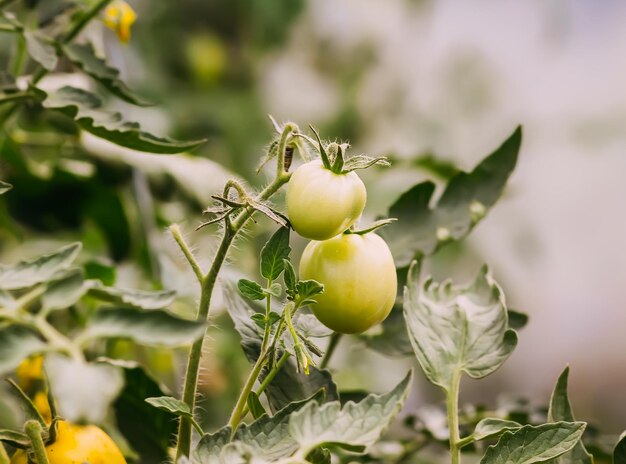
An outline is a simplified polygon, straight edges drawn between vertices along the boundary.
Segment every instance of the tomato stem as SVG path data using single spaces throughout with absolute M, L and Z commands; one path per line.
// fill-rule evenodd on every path
M 43 440 L 41 434 L 43 429 L 41 425 L 38 421 L 34 420 L 28 420 L 25 425 L 25 431 L 29 438 L 30 439 L 37 464 L 49 464 L 47 457 Z
M 450 436 L 449 440 L 451 459 L 451 464 L 460 464 L 460 451 L 461 447 L 459 429 L 458 407 L 461 372 L 457 370 L 453 373 L 450 389 L 446 391 L 448 422 Z
M 335 332 L 334 331 L 332 335 L 331 335 L 329 343 L 325 353 L 319 365 L 320 369 L 325 369 L 327 366 L 335 350 L 338 345 L 341 338 L 342 334 Z
M 217 278 L 233 240 L 257 210 L 251 207 L 246 207 L 231 222 L 227 223 L 220 244 L 208 273 L 201 279 L 201 294 L 196 320 L 201 321 L 206 321 L 209 315 L 211 299 Z M 284 171 L 285 148 L 289 137 L 298 132 L 298 128 L 295 124 L 287 123 L 283 128 L 279 144 L 279 150 L 277 162 L 277 174 L 273 181 L 260 192 L 256 200 L 261 201 L 267 200 L 289 181 L 290 174 Z M 182 399 L 190 408 L 192 412 L 195 408 L 195 403 L 200 362 L 204 337 L 193 343 L 190 351 L 186 371 Z M 189 456 L 191 445 L 191 421 L 186 417 L 181 417 L 178 430 L 176 460 L 184 456 Z M 257 378 L 262 366 L 256 366 L 251 375 L 258 369 Z M 255 377 L 249 389 L 254 385 Z
M 203 279 L 204 274 L 200 266 L 188 245 L 184 239 L 182 233 L 178 224 L 172 224 L 169 228 L 171 234 L 174 239 L 179 246 L 184 255 L 197 278 L 201 284 Z

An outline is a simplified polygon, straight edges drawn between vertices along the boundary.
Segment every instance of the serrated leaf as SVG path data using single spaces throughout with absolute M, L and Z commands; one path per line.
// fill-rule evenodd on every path
M 530 464 L 547 461 L 556 458 L 571 449 L 581 437 L 586 424 L 579 422 L 560 422 L 536 426 L 526 425 L 515 431 L 505 432 L 500 438 L 497 444 L 489 447 L 480 462 L 482 464 Z
M 259 419 L 263 415 L 267 414 L 264 408 L 259 399 L 258 395 L 253 391 L 251 391 L 248 396 L 247 400 L 247 404 L 250 411 L 255 419 Z
M 251 207 L 263 214 L 284 228 L 289 228 L 289 223 L 287 217 L 268 206 L 260 202 L 249 199 L 248 202 Z
M 58 278 L 48 284 L 47 288 L 41 298 L 42 310 L 45 312 L 68 308 L 75 304 L 85 293 L 88 290 L 84 280 L 83 270 L 79 269 L 70 269 Z
M 0 432 L 0 442 L 2 442 L 18 448 L 26 448 L 30 446 L 31 442 L 29 438 L 26 434 L 16 431 L 12 430 L 2 429 Z
M 324 285 L 314 280 L 304 280 L 302 281 L 298 281 L 297 286 L 297 290 L 298 296 L 301 300 L 305 300 L 310 298 L 316 295 L 323 293 L 324 289 Z
M 266 298 L 265 293 L 261 285 L 256 282 L 245 279 L 240 279 L 237 284 L 238 289 L 242 296 L 249 299 L 254 300 L 262 300 Z
M 28 53 L 31 58 L 49 71 L 53 71 L 56 67 L 58 60 L 56 47 L 50 42 L 53 40 L 45 36 L 38 31 L 30 31 L 26 30 L 23 35 L 25 40 Z
M 621 435 L 614 449 L 613 454 L 613 464 L 626 464 L 626 432 L 621 434 Z
M 372 166 L 377 165 L 387 167 L 391 165 L 386 157 L 378 157 L 374 158 L 364 155 L 355 155 L 346 160 L 343 165 L 343 172 L 348 172 L 353 171 L 359 169 L 366 169 Z
M 112 93 L 123 100 L 132 104 L 143 106 L 148 106 L 152 104 L 137 96 L 127 85 L 120 78 L 120 74 L 118 70 L 109 66 L 103 58 L 97 56 L 93 46 L 89 43 L 70 43 L 62 45 L 61 50 L 68 59 L 86 73 L 99 82 Z
M 109 364 L 99 363 L 89 363 L 55 354 L 47 356 L 45 362 L 51 390 L 56 400 L 59 413 L 62 417 L 72 422 L 103 423 L 112 403 L 122 390 L 124 383 L 124 377 L 120 368 Z
M 473 378 L 482 378 L 496 370 L 511 354 L 517 343 L 517 334 L 508 327 L 508 319 L 504 296 L 496 282 L 492 279 L 487 267 L 483 267 L 473 282 L 466 286 L 453 286 L 451 282 L 437 283 L 428 278 L 422 285 L 419 281 L 419 265 L 415 262 L 411 265 L 404 294 L 404 313 L 411 343 L 417 358 L 428 379 L 433 383 L 449 391 L 455 380 L 464 372 Z
M 283 280 L 286 288 L 287 294 L 291 299 L 293 299 L 297 290 L 296 286 L 297 280 L 294 268 L 290 261 L 288 259 L 284 259 L 284 269 Z
M 164 396 L 164 388 L 160 385 L 138 365 L 123 366 L 125 386 L 113 405 L 117 426 L 139 457 L 139 464 L 149 464 L 166 461 L 168 457 L 168 450 L 171 445 L 171 440 L 177 428 L 177 424 L 169 413 L 155 408 L 143 401 L 146 397 Z
M 177 416 L 191 417 L 192 413 L 190 407 L 184 402 L 176 398 L 169 396 L 161 396 L 159 397 L 150 397 L 145 399 L 145 402 L 156 408 L 166 411 Z
M 0 376 L 6 375 L 16 369 L 22 361 L 28 357 L 42 352 L 47 349 L 47 344 L 42 340 L 38 334 L 29 328 L 19 325 L 8 325 L 0 329 Z
M 496 418 L 485 418 L 480 420 L 476 426 L 473 434 L 474 440 L 481 440 L 497 436 L 506 431 L 515 430 L 523 426 L 517 422 L 513 421 Z
M 288 258 L 291 249 L 289 245 L 289 229 L 285 227 L 281 227 L 276 231 L 262 249 L 261 254 L 261 260 L 260 267 L 262 276 L 270 280 L 274 280 L 278 278 L 284 269 L 284 260 Z
M 398 267 L 407 266 L 417 255 L 431 255 L 442 245 L 454 240 L 459 240 L 468 234 L 475 225 L 482 220 L 488 211 L 498 200 L 516 164 L 522 137 L 521 129 L 519 126 L 502 145 L 482 161 L 470 173 L 458 172 L 449 182 L 436 205 L 430 205 L 436 185 L 429 181 L 417 184 L 399 197 L 390 208 L 388 216 L 398 218 L 398 222 L 381 230 L 381 234 L 390 246 Z
M 32 260 L 22 261 L 12 266 L 0 265 L 0 289 L 12 290 L 17 289 L 26 288 L 42 282 L 50 281 L 57 272 L 68 268 L 76 258 L 82 246 L 79 242 L 63 247 L 53 253 L 41 256 Z
M 12 189 L 14 187 L 10 184 L 2 181 L 0 181 L 0 195 L 5 193 Z
M 89 295 L 100 300 L 119 305 L 127 305 L 142 309 L 151 310 L 164 308 L 170 305 L 174 302 L 176 296 L 176 292 L 172 290 L 149 291 L 109 287 L 103 285 L 98 282 L 93 282 L 88 291 Z
M 569 366 L 563 370 L 558 379 L 551 396 L 548 414 L 548 422 L 554 422 L 565 421 L 572 422 L 575 420 L 573 412 L 568 396 L 568 384 Z M 579 440 L 572 449 L 555 459 L 555 464 L 593 464 L 593 458 L 587 451 L 582 441 L 583 440 Z
M 255 451 L 261 457 L 272 460 L 288 456 L 295 452 L 298 446 L 294 439 L 289 435 L 289 418 L 292 413 L 300 409 L 310 402 L 320 401 L 323 397 L 323 392 L 317 392 L 316 394 L 302 401 L 291 403 L 279 411 L 273 416 L 264 415 L 250 424 L 242 424 L 233 437 L 234 441 Z M 231 431 L 230 427 L 225 427 L 212 434 L 207 434 L 200 441 L 192 456 L 192 464 L 224 464 L 228 463 L 223 452 L 230 442 Z
M 410 373 L 390 392 L 382 395 L 370 394 L 364 400 L 358 403 L 349 402 L 342 407 L 339 402 L 327 403 L 321 406 L 316 403 L 310 403 L 300 410 L 291 415 L 289 429 L 291 436 L 298 442 L 301 453 L 304 449 L 306 454 L 319 446 L 336 445 L 351 451 L 362 452 L 375 443 L 401 409 L 408 394 L 411 377 Z
M 99 338 L 121 338 L 130 339 L 141 344 L 172 347 L 190 344 L 204 336 L 206 323 L 183 319 L 161 310 L 145 311 L 129 308 L 101 309 L 91 318 L 84 331 L 80 336 L 81 341 Z
M 102 101 L 95 95 L 84 90 L 68 86 L 66 86 L 47 95 L 41 104 L 46 108 L 59 111 L 74 119 L 81 128 L 88 132 L 121 146 L 144 152 L 171 154 L 192 150 L 205 141 L 179 141 L 169 138 L 155 136 L 141 130 L 138 123 L 125 121 L 120 113 L 102 110 Z M 39 90 L 42 95 L 46 95 L 43 91 Z

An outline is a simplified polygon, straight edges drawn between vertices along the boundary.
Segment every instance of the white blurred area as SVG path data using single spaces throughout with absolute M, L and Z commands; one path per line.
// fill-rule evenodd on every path
M 354 91 L 359 113 L 366 115 L 367 135 L 355 149 L 373 154 L 393 153 L 407 157 L 430 151 L 469 169 L 498 144 L 521 122 L 524 126 L 524 139 L 518 167 L 510 182 L 507 194 L 470 237 L 475 256 L 491 265 L 512 306 L 531 314 L 530 325 L 521 333 L 519 348 L 504 368 L 485 383 L 466 382 L 467 400 L 507 389 L 546 403 L 554 381 L 567 362 L 571 364 L 570 391 L 576 413 L 583 419 L 608 421 L 597 425 L 611 433 L 624 429 L 626 414 L 626 244 L 626 3 L 618 0 L 425 1 L 355 0 L 313 0 L 292 33 L 291 45 L 280 50 L 263 63 L 261 87 L 267 110 L 280 118 L 302 121 L 323 121 L 326 114 L 335 110 L 341 90 L 336 82 L 314 68 L 313 57 L 320 42 L 332 43 L 333 55 L 348 58 L 362 46 L 372 47 L 376 60 Z M 382 197 L 392 186 L 382 178 L 378 187 Z M 381 359 L 382 365 L 398 365 Z M 331 64 L 341 68 L 341 59 Z

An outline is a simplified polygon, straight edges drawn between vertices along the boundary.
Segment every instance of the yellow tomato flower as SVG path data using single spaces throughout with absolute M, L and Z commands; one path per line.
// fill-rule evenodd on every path
M 116 0 L 105 9 L 104 16 L 104 24 L 115 32 L 121 42 L 128 43 L 131 35 L 131 27 L 136 19 L 136 14 L 129 4 L 122 0 Z
M 39 355 L 24 360 L 16 370 L 17 384 L 24 390 L 28 391 L 38 382 L 43 381 L 43 357 Z

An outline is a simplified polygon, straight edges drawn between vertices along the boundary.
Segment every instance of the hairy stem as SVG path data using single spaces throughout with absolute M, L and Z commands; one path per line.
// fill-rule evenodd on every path
M 282 367 L 291 355 L 288 351 L 284 351 L 281 357 L 274 366 L 268 373 L 261 383 L 259 387 L 256 391 L 257 396 L 260 396 L 262 394 L 278 373 Z M 241 417 L 244 418 L 250 410 L 246 404 L 243 411 Z
M 261 353 L 250 373 L 246 381 L 235 406 L 232 413 L 228 424 L 231 428 L 231 434 L 234 434 L 239 425 L 242 418 L 244 409 L 246 406 L 248 397 L 254 385 L 260 374 L 267 359 L 267 353 Z
M 459 393 L 461 374 L 460 372 L 455 372 L 452 379 L 450 390 L 446 391 L 448 422 L 450 437 L 449 441 L 450 445 L 451 464 L 460 464 L 460 452 L 461 446 L 460 442 L 458 409 Z
M 204 321 L 208 318 L 211 300 L 217 277 L 226 257 L 231 244 L 236 236 L 255 212 L 254 208 L 248 207 L 243 210 L 231 223 L 227 223 L 221 242 L 209 271 L 202 280 L 200 301 L 196 320 Z M 186 370 L 183 394 L 183 400 L 193 412 L 195 405 L 195 400 L 203 340 L 203 338 L 194 343 L 191 348 Z M 290 175 L 282 169 L 284 161 L 284 150 L 278 154 L 278 172 L 276 177 L 257 197 L 257 201 L 265 201 L 280 189 L 289 179 Z M 176 460 L 189 455 L 191 446 L 191 423 L 188 418 L 180 417 L 178 434 Z M 286 141 L 288 135 L 297 132 L 298 128 L 294 125 L 289 124 L 284 127 L 281 139 Z
M 169 228 L 171 234 L 174 239 L 180 248 L 197 278 L 201 285 L 204 277 L 204 275 L 200 266 L 183 237 L 180 228 L 178 224 L 172 224 Z
M 43 440 L 41 435 L 42 431 L 42 427 L 40 423 L 34 420 L 31 420 L 26 423 L 25 427 L 25 431 L 29 438 L 30 439 L 37 464 L 49 464 L 47 457 Z

